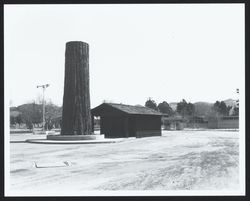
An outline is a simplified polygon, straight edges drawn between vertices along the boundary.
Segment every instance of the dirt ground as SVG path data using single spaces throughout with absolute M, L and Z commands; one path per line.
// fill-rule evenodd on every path
M 14 192 L 30 191 L 34 192 L 58 189 L 62 191 L 72 189 L 76 191 L 93 190 L 183 190 L 191 189 L 192 190 L 236 190 L 239 185 L 239 145 L 238 132 L 230 131 L 163 131 L 163 137 L 134 138 L 130 138 L 118 143 L 102 144 L 59 144 L 55 145 L 47 144 L 39 144 L 25 143 L 24 140 L 29 138 L 42 138 L 45 136 L 39 135 L 35 136 L 31 134 L 12 134 L 10 138 L 10 190 Z M 62 164 L 66 161 L 71 165 L 62 167 L 54 167 L 58 164 Z M 35 167 L 34 163 L 46 166 L 43 168 L 39 168 Z

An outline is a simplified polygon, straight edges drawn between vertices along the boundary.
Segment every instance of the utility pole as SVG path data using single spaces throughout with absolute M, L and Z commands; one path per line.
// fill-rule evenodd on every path
M 43 131 L 45 131 L 45 90 L 48 86 L 49 88 L 49 84 L 44 84 L 46 85 L 38 85 L 37 88 L 38 88 L 42 87 L 43 89 Z

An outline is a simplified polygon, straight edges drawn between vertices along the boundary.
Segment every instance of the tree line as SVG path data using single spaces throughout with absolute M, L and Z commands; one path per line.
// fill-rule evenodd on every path
M 166 100 L 158 104 L 150 97 L 145 103 L 146 107 L 153 109 L 169 116 L 176 116 L 178 115 L 184 117 L 182 118 L 187 118 L 195 116 L 205 116 L 209 117 L 228 116 L 239 116 L 239 101 L 237 100 L 235 106 L 227 106 L 224 101 L 218 101 L 206 107 L 200 106 L 195 103 L 188 102 L 184 99 L 177 103 L 174 110 Z M 41 127 L 42 119 L 42 102 L 35 103 L 35 101 L 30 103 L 24 104 L 17 107 L 10 107 L 10 122 L 11 126 L 15 125 L 20 127 L 20 125 L 25 125 L 26 128 Z M 45 119 L 46 123 L 45 126 L 47 129 L 51 128 L 51 124 L 56 123 L 52 121 L 55 119 L 60 119 L 62 112 L 62 107 L 55 105 L 50 101 L 46 103 L 45 114 Z
M 196 107 L 196 105 L 190 102 L 188 102 L 184 99 L 177 103 L 176 110 L 175 110 L 171 107 L 167 101 L 164 101 L 158 104 L 152 99 L 150 98 L 145 102 L 145 106 L 149 108 L 153 109 L 169 116 L 181 115 L 183 117 L 188 117 L 197 115 L 198 117 L 200 112 L 198 111 L 200 108 Z M 216 117 L 221 116 L 238 116 L 239 114 L 239 105 L 238 100 L 236 106 L 227 106 L 225 102 L 223 101 L 216 101 L 204 114 L 204 116 Z

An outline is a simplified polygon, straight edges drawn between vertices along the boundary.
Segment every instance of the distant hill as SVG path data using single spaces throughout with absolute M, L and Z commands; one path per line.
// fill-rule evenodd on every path
M 228 106 L 232 106 L 232 107 L 236 106 L 236 100 L 230 99 L 226 99 L 228 100 L 224 100 L 225 104 Z
M 10 111 L 17 111 L 18 110 L 17 107 L 10 107 Z
M 17 117 L 15 116 L 22 115 L 28 115 L 33 116 L 31 115 L 37 114 L 42 115 L 42 106 L 41 104 L 29 103 L 27 104 L 23 104 L 17 107 L 10 107 L 10 116 Z M 52 117 L 50 118 L 55 118 L 62 115 L 62 107 L 57 106 L 53 104 L 47 104 L 46 107 L 46 115 Z
M 20 115 L 21 113 L 21 112 L 13 110 L 11 111 L 10 112 L 10 116 L 12 117 L 16 117 Z
M 173 109 L 171 110 L 176 111 L 177 107 L 177 102 L 173 102 L 169 103 L 169 106 Z
M 200 116 L 205 116 L 209 114 L 212 108 L 213 104 L 214 103 L 204 102 L 196 102 L 195 104 L 194 102 L 195 108 L 195 115 Z

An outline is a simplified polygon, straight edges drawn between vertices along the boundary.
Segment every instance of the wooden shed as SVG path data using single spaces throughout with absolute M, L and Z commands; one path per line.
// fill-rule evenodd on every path
M 105 135 L 106 138 L 115 138 L 134 137 L 138 137 L 161 136 L 161 121 L 162 113 L 161 113 L 149 108 L 141 106 L 134 106 L 121 104 L 109 103 L 104 103 L 91 110 L 92 116 L 100 117 L 100 127 L 101 133 Z

